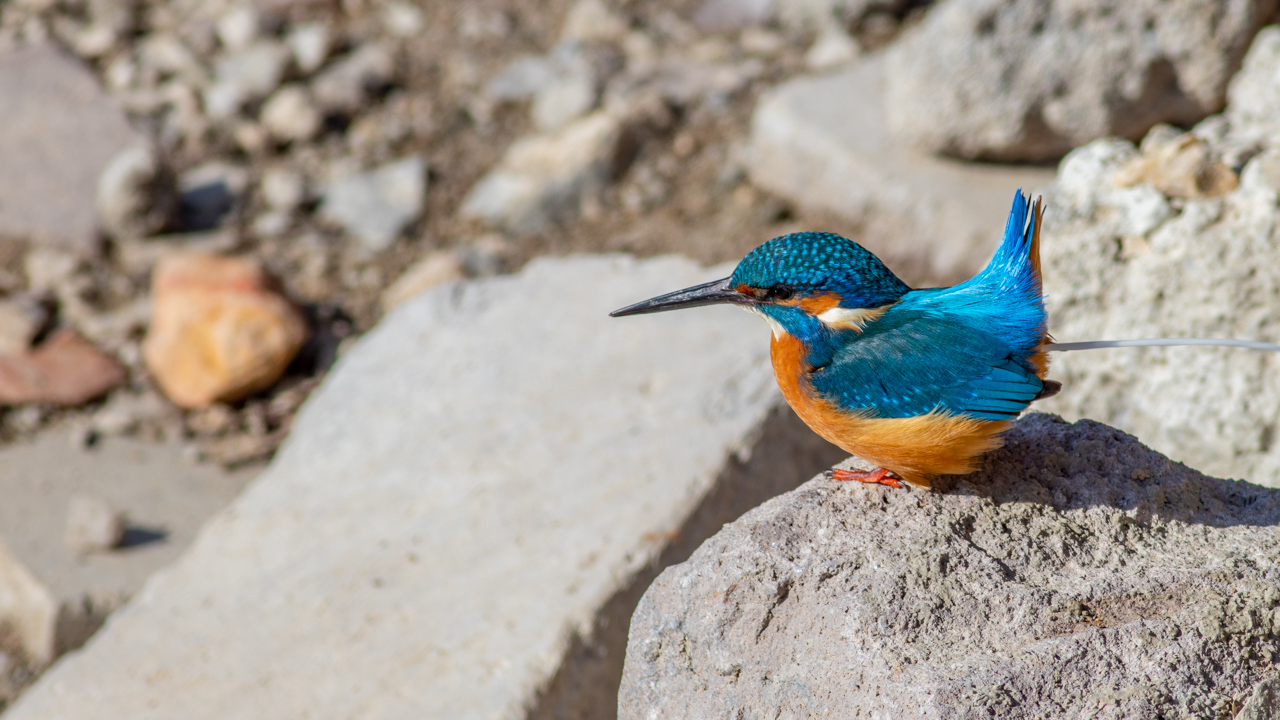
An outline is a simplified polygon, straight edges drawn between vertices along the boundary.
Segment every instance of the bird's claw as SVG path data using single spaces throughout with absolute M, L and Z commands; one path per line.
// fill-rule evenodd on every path
M 880 484 L 901 490 L 902 486 L 897 477 L 892 476 L 889 471 L 884 468 L 879 468 L 870 471 L 862 470 L 848 470 L 836 468 L 832 468 L 827 471 L 830 478 L 836 481 L 857 481 L 872 484 Z

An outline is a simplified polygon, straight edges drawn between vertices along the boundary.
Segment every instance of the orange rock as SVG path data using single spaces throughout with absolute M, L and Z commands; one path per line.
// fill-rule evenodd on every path
M 27 352 L 0 357 L 0 404 L 9 405 L 37 402 L 46 402 L 69 406 L 79 405 L 102 395 L 127 381 L 127 370 L 72 330 L 60 330 L 39 346 Z
M 152 274 L 152 321 L 142 349 L 146 365 L 157 382 L 172 401 L 186 408 L 206 407 L 216 402 L 232 402 L 271 385 L 279 378 L 309 335 L 308 325 L 298 310 L 282 293 L 278 283 L 254 260 L 201 254 L 174 255 L 160 261 Z

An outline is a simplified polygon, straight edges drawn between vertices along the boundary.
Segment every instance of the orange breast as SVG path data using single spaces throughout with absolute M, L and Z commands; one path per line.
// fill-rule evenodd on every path
M 772 363 L 776 379 L 787 401 L 801 419 L 820 436 L 850 453 L 890 470 L 903 479 L 918 485 L 928 485 L 932 475 L 969 473 L 977 469 L 979 456 L 1002 445 L 1000 434 L 1009 427 L 1009 422 L 979 420 L 936 410 L 921 416 L 905 418 L 872 418 L 861 414 L 844 412 L 828 401 L 817 396 L 807 379 L 808 367 L 802 342 L 788 334 L 774 337 L 771 347 Z

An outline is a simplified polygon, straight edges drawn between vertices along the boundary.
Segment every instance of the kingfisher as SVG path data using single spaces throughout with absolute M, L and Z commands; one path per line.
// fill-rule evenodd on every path
M 973 473 L 982 455 L 1002 445 L 1001 435 L 1031 402 L 1057 394 L 1062 384 L 1046 378 L 1049 344 L 1039 254 L 1043 204 L 1017 191 L 1000 246 L 985 270 L 953 287 L 912 289 L 860 244 L 832 233 L 802 232 L 773 238 L 748 254 L 729 277 L 655 297 L 612 312 L 615 317 L 726 303 L 743 307 L 763 317 L 772 329 L 771 360 L 775 378 L 787 402 L 808 426 L 827 441 L 878 466 L 874 471 L 830 469 L 833 478 L 901 487 L 899 480 L 927 487 L 934 476 Z

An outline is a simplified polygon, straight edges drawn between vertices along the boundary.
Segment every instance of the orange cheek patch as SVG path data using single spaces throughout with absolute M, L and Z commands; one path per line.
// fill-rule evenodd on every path
M 780 304 L 798 307 L 811 315 L 817 315 L 837 306 L 842 298 L 838 294 L 831 292 L 823 292 L 818 294 L 801 298 L 795 298 L 784 301 L 779 301 Z

